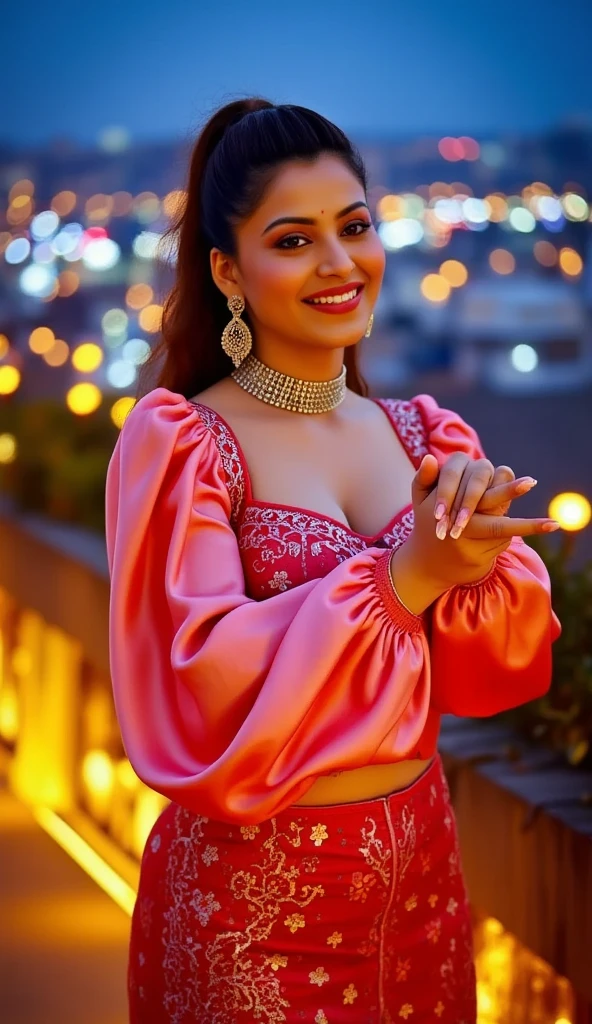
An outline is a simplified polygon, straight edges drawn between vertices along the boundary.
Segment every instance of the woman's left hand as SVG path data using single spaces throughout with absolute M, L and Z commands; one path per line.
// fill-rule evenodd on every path
M 444 539 L 449 529 L 451 539 L 458 539 L 474 511 L 497 516 L 505 516 L 514 499 L 526 493 L 538 482 L 531 477 L 522 477 L 516 480 L 512 468 L 503 465 L 495 468 L 489 460 L 483 459 L 472 460 L 462 453 L 457 453 L 448 459 L 439 476 L 435 504 L 436 532 L 439 539 Z

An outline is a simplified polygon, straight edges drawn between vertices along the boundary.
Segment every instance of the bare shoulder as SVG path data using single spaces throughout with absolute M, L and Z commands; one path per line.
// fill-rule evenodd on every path
M 226 377 L 217 382 L 193 396 L 190 401 L 205 405 L 213 410 L 223 416 L 228 410 L 236 407 L 237 387 L 231 377 Z

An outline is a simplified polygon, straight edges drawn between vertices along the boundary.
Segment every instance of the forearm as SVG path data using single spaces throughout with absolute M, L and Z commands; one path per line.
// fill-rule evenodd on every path
M 390 572 L 393 585 L 401 601 L 413 614 L 420 615 L 435 601 L 449 590 L 458 585 L 470 586 L 480 582 L 487 577 L 495 561 L 495 554 L 486 562 L 471 568 L 464 566 L 461 579 L 445 581 L 437 575 L 437 566 L 424 566 L 412 543 L 409 540 L 393 552 L 390 562 Z

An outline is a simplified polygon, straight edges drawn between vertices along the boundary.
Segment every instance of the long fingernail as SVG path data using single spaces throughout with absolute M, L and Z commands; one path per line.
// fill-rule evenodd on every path
M 462 508 L 459 513 L 453 526 L 450 532 L 451 539 L 458 539 L 468 521 L 470 514 L 469 509 L 465 508 Z
M 446 537 L 448 526 L 448 516 L 444 516 L 437 524 L 436 529 L 436 535 L 440 540 L 444 540 Z
M 550 521 L 542 524 L 541 528 L 542 532 L 554 532 L 561 528 L 559 523 L 554 521 Z
M 538 481 L 533 478 L 524 478 L 524 480 L 520 480 L 517 484 L 515 489 L 517 493 L 521 494 L 525 493 L 537 485 Z
M 445 503 L 441 502 L 436 506 L 434 515 L 436 520 L 441 520 L 443 515 L 446 511 L 446 507 Z

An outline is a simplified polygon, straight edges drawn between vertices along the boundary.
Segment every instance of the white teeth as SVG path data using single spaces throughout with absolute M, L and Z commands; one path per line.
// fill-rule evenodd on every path
M 342 295 L 326 296 L 310 300 L 313 304 L 335 303 L 339 304 L 344 302 L 351 301 L 357 294 L 358 288 Z

